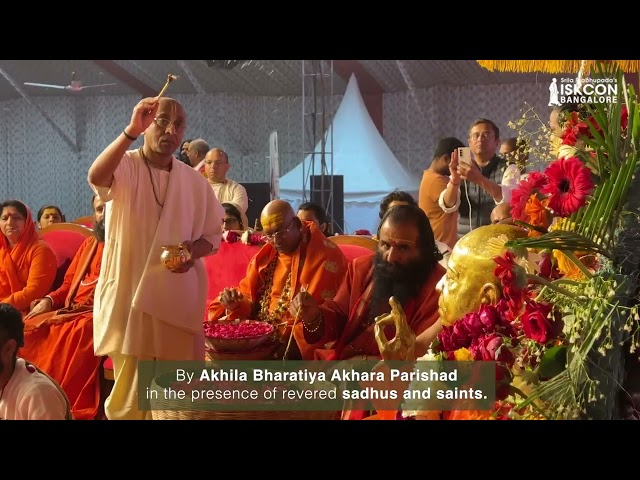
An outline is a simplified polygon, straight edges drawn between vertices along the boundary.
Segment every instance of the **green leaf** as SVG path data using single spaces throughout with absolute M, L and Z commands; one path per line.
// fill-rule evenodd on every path
M 546 350 L 541 360 L 539 371 L 539 375 L 541 379 L 549 379 L 554 377 L 564 371 L 566 367 L 567 351 L 567 346 L 555 346 Z
M 553 249 L 599 253 L 611 259 L 612 253 L 590 239 L 577 233 L 560 230 L 555 230 L 539 237 L 535 237 L 518 239 L 508 241 L 505 245 L 507 248 L 516 247 L 523 247 L 541 249 Z

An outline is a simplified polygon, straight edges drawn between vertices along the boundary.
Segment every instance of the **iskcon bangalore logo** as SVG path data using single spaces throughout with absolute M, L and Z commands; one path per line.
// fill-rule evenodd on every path
M 613 78 L 584 78 L 580 79 L 568 77 L 563 77 L 559 79 L 554 77 L 549 87 L 549 106 L 561 106 L 565 104 L 591 104 L 616 103 L 618 96 L 618 88 L 617 79 Z

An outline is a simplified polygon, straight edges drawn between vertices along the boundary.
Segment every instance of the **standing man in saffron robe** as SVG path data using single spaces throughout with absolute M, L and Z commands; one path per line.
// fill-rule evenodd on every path
M 135 106 L 129 125 L 95 160 L 88 171 L 88 181 L 106 205 L 106 238 L 101 275 L 97 285 L 94 309 L 94 346 L 96 356 L 111 356 L 114 366 L 114 388 L 105 403 L 105 413 L 108 419 L 151 419 L 150 412 L 138 410 L 138 360 L 184 360 L 203 361 L 205 357 L 202 318 L 206 307 L 207 275 L 202 258 L 217 251 L 222 236 L 221 221 L 225 213 L 210 187 L 195 170 L 174 158 L 173 153 L 181 144 L 187 124 L 186 114 L 182 105 L 173 98 L 144 98 Z M 185 247 L 191 258 L 176 269 L 170 271 L 160 260 L 164 246 L 181 244 Z M 139 150 L 127 150 L 140 134 L 144 134 L 144 144 Z
M 100 274 L 105 236 L 104 213 L 104 203 L 95 195 L 92 200 L 94 212 L 94 235 L 89 237 L 81 244 L 66 273 L 62 285 L 56 290 L 33 302 L 30 313 L 25 317 L 24 344 L 20 351 L 21 357 L 33 363 L 46 372 L 64 389 L 69 400 L 74 419 L 81 420 L 95 419 L 98 414 L 100 405 L 100 368 L 103 358 L 94 355 L 93 329 L 93 303 L 95 290 Z
M 327 239 L 322 232 L 313 222 L 301 221 L 296 215 L 290 204 L 282 200 L 275 200 L 265 205 L 260 218 L 264 234 L 268 242 L 255 256 L 248 265 L 246 277 L 240 282 L 239 288 L 227 288 L 209 305 L 209 320 L 216 321 L 229 310 L 229 318 L 243 318 L 258 319 L 275 324 L 286 323 L 292 326 L 296 313 L 291 314 L 289 307 L 291 299 L 304 287 L 308 286 L 307 293 L 320 303 L 327 299 L 333 298 L 344 277 L 347 267 L 346 258 L 337 245 Z M 289 351 L 288 359 L 313 359 L 313 350 L 305 350 L 306 344 L 298 345 L 299 352 Z M 283 338 L 288 339 L 290 335 L 290 327 L 284 331 Z
M 383 218 L 378 231 L 379 245 L 377 253 L 358 257 L 350 262 L 347 275 L 333 300 L 329 300 L 320 305 L 308 295 L 300 294 L 292 301 L 291 310 L 301 309 L 301 321 L 294 331 L 298 342 L 316 346 L 315 358 L 323 360 L 344 360 L 352 358 L 369 359 L 380 358 L 380 352 L 375 338 L 374 325 L 376 317 L 390 313 L 389 299 L 393 296 L 401 305 L 406 315 L 408 324 L 417 336 L 416 343 L 416 354 L 423 355 L 439 330 L 437 282 L 445 275 L 445 269 L 438 263 L 441 258 L 427 216 L 419 207 L 411 205 L 400 205 L 388 210 Z M 384 330 L 387 338 L 392 339 L 393 327 Z M 338 339 L 331 349 L 325 349 L 324 344 Z

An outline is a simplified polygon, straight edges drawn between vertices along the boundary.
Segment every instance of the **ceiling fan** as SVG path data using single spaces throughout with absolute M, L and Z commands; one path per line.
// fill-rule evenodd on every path
M 70 84 L 65 86 L 61 85 L 57 85 L 37 83 L 25 82 L 24 85 L 36 87 L 50 88 L 57 89 L 65 90 L 73 92 L 79 92 L 85 89 L 90 88 L 104 87 L 109 86 L 116 85 L 116 83 L 112 83 L 92 85 L 82 85 L 82 82 L 78 80 L 75 80 L 75 72 L 72 72 L 72 79 Z

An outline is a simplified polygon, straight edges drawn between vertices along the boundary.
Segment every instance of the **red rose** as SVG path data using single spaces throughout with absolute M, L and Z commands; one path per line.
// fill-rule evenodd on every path
M 478 338 L 474 338 L 470 346 L 470 350 L 475 360 L 480 361 L 496 361 L 509 363 L 513 363 L 513 355 L 510 351 L 504 344 L 503 337 L 496 333 L 490 333 Z
M 529 302 L 526 306 L 525 311 L 521 319 L 524 332 L 526 336 L 541 344 L 545 344 L 552 338 L 552 320 L 548 317 L 553 305 L 546 303 Z
M 504 325 L 510 324 L 512 320 L 509 310 L 509 305 L 506 299 L 502 298 L 498 302 L 495 307 L 496 310 L 500 317 L 500 323 Z

